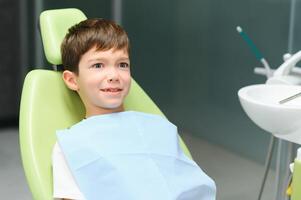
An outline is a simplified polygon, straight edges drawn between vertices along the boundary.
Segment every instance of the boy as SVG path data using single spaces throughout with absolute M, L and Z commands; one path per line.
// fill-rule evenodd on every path
M 215 199 L 215 184 L 193 161 L 186 157 L 179 147 L 176 127 L 165 119 L 159 116 L 131 111 L 124 111 L 123 102 L 129 91 L 131 82 L 129 51 L 130 47 L 126 32 L 118 25 L 110 21 L 102 19 L 88 19 L 70 28 L 61 46 L 62 58 L 64 68 L 63 79 L 68 88 L 77 92 L 83 102 L 86 109 L 85 119 L 69 129 L 57 132 L 58 143 L 54 145 L 53 156 L 54 198 L 81 199 L 96 199 L 143 200 L 150 199 L 155 200 L 182 199 L 192 200 L 197 199 L 208 200 Z

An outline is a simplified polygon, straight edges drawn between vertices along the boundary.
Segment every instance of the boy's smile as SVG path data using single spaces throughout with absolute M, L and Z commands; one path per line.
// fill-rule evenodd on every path
M 81 56 L 78 67 L 79 70 L 78 75 L 70 71 L 65 73 L 72 73 L 73 85 L 72 83 L 68 85 L 68 81 L 66 81 L 68 75 L 63 75 L 65 81 L 70 89 L 76 90 L 80 96 L 86 108 L 86 117 L 94 115 L 123 111 L 123 102 L 129 91 L 131 81 L 129 57 L 127 51 L 123 50 L 112 49 L 104 51 L 99 51 L 94 47 Z

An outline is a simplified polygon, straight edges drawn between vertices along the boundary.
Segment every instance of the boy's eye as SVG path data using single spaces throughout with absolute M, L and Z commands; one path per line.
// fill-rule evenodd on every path
M 92 64 L 92 68 L 102 68 L 103 66 L 103 64 L 101 63 L 97 63 L 93 65 Z
M 119 67 L 124 68 L 128 68 L 129 66 L 129 64 L 124 62 L 122 63 L 121 64 L 120 62 Z

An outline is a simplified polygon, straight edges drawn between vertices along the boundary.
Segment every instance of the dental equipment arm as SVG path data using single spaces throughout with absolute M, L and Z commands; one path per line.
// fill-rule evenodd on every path
M 266 69 L 261 67 L 255 67 L 254 69 L 254 73 L 260 75 L 266 75 Z M 291 74 L 294 75 L 300 75 L 301 77 L 301 69 L 298 67 L 293 67 L 291 70 Z M 270 71 L 273 76 L 276 70 L 272 69 Z

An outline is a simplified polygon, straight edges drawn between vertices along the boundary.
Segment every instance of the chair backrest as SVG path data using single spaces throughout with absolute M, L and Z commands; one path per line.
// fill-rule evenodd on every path
M 40 27 L 43 45 L 45 54 L 48 61 L 54 65 L 58 65 L 62 63 L 61 59 L 61 55 L 60 48 L 62 42 L 70 27 L 83 20 L 87 19 L 84 13 L 77 9 L 73 8 L 69 8 L 66 9 L 47 10 L 41 13 L 40 18 Z
M 51 158 L 53 146 L 56 140 L 55 131 L 61 129 L 68 127 L 78 122 L 83 119 L 85 112 L 84 107 L 77 93 L 70 90 L 66 87 L 61 77 L 61 72 L 46 70 L 33 70 L 27 74 L 24 82 L 21 99 L 19 128 L 20 132 L 20 144 L 22 161 L 28 183 L 34 199 L 48 200 L 52 199 L 52 179 Z M 45 54 L 49 62 L 56 65 L 61 64 L 60 48 L 60 44 L 69 27 L 85 19 L 85 15 L 78 9 L 60 9 L 46 11 L 41 14 L 40 21 Z M 136 82 L 132 80 L 131 88 L 124 105 L 126 110 L 133 110 L 156 114 L 164 116 L 162 112 Z M 191 157 L 190 153 L 183 142 L 180 137 L 181 146 L 187 156 Z

